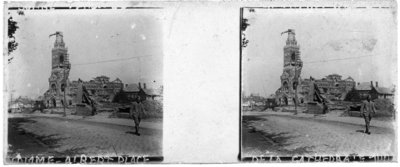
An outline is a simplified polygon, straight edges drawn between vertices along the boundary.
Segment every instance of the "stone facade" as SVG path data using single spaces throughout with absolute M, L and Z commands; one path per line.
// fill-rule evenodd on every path
M 276 97 L 279 103 L 279 104 L 290 105 L 294 105 L 298 98 L 298 89 L 300 86 L 300 76 L 303 63 L 300 56 L 299 46 L 297 43 L 295 36 L 295 32 L 292 28 L 287 31 L 282 33 L 288 33 L 288 37 L 286 41 L 286 44 L 283 49 L 284 53 L 284 57 L 283 72 L 280 78 L 281 82 L 281 86 L 276 92 Z
M 343 80 L 341 76 L 337 74 L 333 74 L 329 75 L 324 78 L 317 80 L 313 79 L 301 79 L 301 72 L 303 65 L 300 55 L 299 46 L 297 43 L 295 36 L 295 32 L 293 29 L 289 29 L 289 30 L 282 33 L 287 33 L 288 37 L 286 41 L 286 45 L 284 47 L 284 55 L 283 72 L 280 78 L 281 82 L 280 88 L 275 92 L 275 96 L 276 102 L 280 105 L 291 105 L 305 103 L 315 101 L 315 93 L 316 93 L 323 98 L 329 100 L 344 100 L 347 93 L 355 87 L 355 82 L 353 78 L 349 77 Z
M 70 89 L 73 96 L 78 96 L 81 88 L 79 87 L 84 87 L 87 91 L 91 97 L 93 97 L 96 101 L 111 102 L 116 94 L 122 90 L 123 89 L 123 85 L 122 81 L 118 78 L 112 81 L 110 81 L 109 77 L 105 76 L 99 76 L 89 81 L 83 81 L 79 79 L 77 81 L 73 81 L 72 80 Z M 76 103 L 81 103 L 81 101 L 77 98 L 73 101 Z
M 331 74 L 321 79 L 312 81 L 317 85 L 317 86 L 319 90 L 325 97 L 326 98 L 330 100 L 344 100 L 345 97 L 348 92 L 352 90 L 353 87 L 355 87 L 355 82 L 353 78 L 349 77 L 343 80 L 341 75 L 336 74 Z M 302 96 L 306 96 L 310 90 L 310 85 L 311 79 L 303 79 L 301 83 L 301 88 L 299 92 Z M 308 101 L 310 100 L 305 100 Z
M 54 47 L 52 49 L 52 59 L 51 74 L 49 78 L 49 89 L 45 93 L 44 99 L 47 106 L 50 107 L 60 107 L 65 104 L 68 105 L 72 103 L 69 90 L 69 82 L 68 78 L 71 65 L 70 65 L 68 52 L 68 48 L 66 48 L 63 40 L 63 36 L 62 32 L 57 32 L 49 36 L 55 35 L 56 39 L 54 43 Z
M 86 102 L 83 97 L 86 91 L 90 98 L 96 101 L 106 101 L 110 102 L 114 97 L 117 93 L 121 91 L 123 87 L 122 81 L 118 78 L 113 81 L 109 81 L 109 77 L 105 76 L 99 76 L 89 81 L 84 81 L 80 80 L 70 82 L 68 77 L 71 67 L 69 60 L 68 51 L 63 40 L 63 36 L 62 32 L 57 32 L 49 36 L 55 35 L 56 39 L 54 45 L 52 49 L 52 59 L 51 74 L 49 78 L 49 89 L 45 92 L 44 97 L 44 101 L 47 107 L 53 108 L 56 107 L 60 107 L 78 104 Z

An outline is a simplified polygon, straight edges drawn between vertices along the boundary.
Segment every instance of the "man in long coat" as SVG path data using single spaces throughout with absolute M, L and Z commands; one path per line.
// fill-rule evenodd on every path
M 139 97 L 137 97 L 135 101 L 132 104 L 130 108 L 130 117 L 134 120 L 135 126 L 135 135 L 136 133 L 139 137 L 140 136 L 139 129 L 140 122 L 142 117 L 144 113 L 144 107 Z
M 364 118 L 365 122 L 365 126 L 366 128 L 365 133 L 370 134 L 369 128 L 370 126 L 370 122 L 372 118 L 372 113 L 376 113 L 375 105 L 374 102 L 371 101 L 371 97 L 369 94 L 367 97 L 367 100 L 363 102 L 361 109 L 361 113 Z

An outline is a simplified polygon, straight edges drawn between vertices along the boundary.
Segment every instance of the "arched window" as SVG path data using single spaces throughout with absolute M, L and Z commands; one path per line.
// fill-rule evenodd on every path
M 64 62 L 64 55 L 61 54 L 59 58 L 59 62 L 62 63 Z
M 56 91 L 56 85 L 53 83 L 51 86 L 52 91 Z
M 65 90 L 65 84 L 62 84 L 61 87 L 61 91 L 64 92 Z
M 291 60 L 294 61 L 296 60 L 296 56 L 295 52 L 292 52 L 291 56 Z
M 293 90 L 296 90 L 297 88 L 298 83 L 296 82 L 294 82 L 293 85 Z
M 284 90 L 287 90 L 288 88 L 288 84 L 285 80 L 285 82 L 283 82 L 283 86 Z

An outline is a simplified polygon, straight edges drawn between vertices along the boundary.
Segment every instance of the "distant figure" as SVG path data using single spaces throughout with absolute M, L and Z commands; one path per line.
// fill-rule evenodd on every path
M 366 126 L 365 124 L 366 129 L 365 132 L 366 133 L 369 135 L 370 135 L 369 126 L 370 128 L 370 122 L 372 118 L 372 111 L 375 115 L 376 111 L 375 106 L 373 102 L 371 101 L 371 97 L 369 94 L 366 101 L 364 101 L 361 107 L 361 113 L 364 118 Z
M 91 101 L 92 112 L 92 116 L 93 116 L 97 113 L 97 109 L 95 105 L 95 102 L 93 101 Z
M 325 101 L 324 99 L 322 105 L 323 103 L 323 114 L 326 114 L 328 110 L 328 106 Z
M 144 112 L 144 107 L 140 99 L 140 97 L 137 97 L 135 101 L 132 104 L 130 110 L 130 117 L 134 120 L 135 126 L 135 134 L 139 136 L 140 136 L 139 129 L 140 122 L 143 114 Z

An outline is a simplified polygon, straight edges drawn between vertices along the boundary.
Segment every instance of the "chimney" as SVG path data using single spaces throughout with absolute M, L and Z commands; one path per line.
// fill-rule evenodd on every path
M 372 87 L 374 87 L 373 82 L 374 81 L 370 81 L 371 88 Z
M 378 87 L 378 82 L 376 80 L 376 87 Z
M 139 83 L 139 89 L 141 89 L 141 83 L 139 81 L 138 85 Z M 372 81 L 371 80 L 371 82 L 372 82 Z
M 145 90 L 146 88 L 146 83 L 143 83 L 143 86 Z

